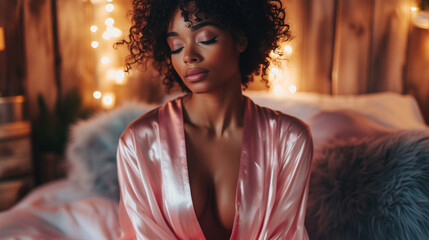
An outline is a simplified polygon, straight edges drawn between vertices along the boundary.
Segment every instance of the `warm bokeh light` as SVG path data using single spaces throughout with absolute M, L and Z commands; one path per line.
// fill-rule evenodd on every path
M 93 48 L 97 48 L 99 45 L 100 44 L 96 41 L 93 41 L 91 44 L 91 45 Z
M 411 6 L 411 11 L 414 12 L 415 12 L 419 9 L 417 7 L 413 6 L 412 8 Z
M 270 69 L 269 72 L 269 76 L 268 76 L 271 81 L 278 79 L 280 74 L 280 69 L 279 69 L 275 67 L 274 67 Z
M 111 35 L 110 36 L 109 32 L 105 31 L 102 36 L 103 38 L 104 39 L 106 40 L 110 39 Z
M 109 57 L 102 57 L 101 59 L 101 63 L 104 64 L 110 63 L 108 62 L 110 61 Z
M 105 10 L 108 12 L 112 12 L 114 9 L 114 5 L 112 4 L 108 4 L 105 6 Z
M 114 37 L 120 37 L 122 35 L 122 31 L 117 28 L 113 27 L 108 27 L 107 30 L 108 35 Z
M 290 85 L 289 88 L 288 87 L 290 93 L 296 93 L 297 89 L 298 88 L 294 85 Z
M 125 81 L 125 75 L 124 71 L 120 70 L 119 70 L 115 72 L 115 82 L 118 84 L 123 84 L 125 83 L 124 79 Z
M 286 45 L 284 48 L 284 51 L 286 55 L 291 55 L 293 51 L 292 47 L 290 45 Z
M 107 109 L 110 109 L 114 107 L 115 101 L 115 94 L 110 92 L 106 92 L 108 93 L 105 93 L 102 99 L 102 106 Z
M 93 24 L 90 28 L 90 29 L 92 32 L 96 32 L 98 29 L 98 27 L 94 25 Z
M 108 2 L 113 2 L 113 0 L 105 0 Z
M 105 24 L 108 26 L 113 26 L 114 22 L 115 22 L 113 18 L 108 18 L 105 20 Z
M 100 99 L 102 95 L 103 94 L 99 91 L 94 91 L 93 96 L 95 99 Z

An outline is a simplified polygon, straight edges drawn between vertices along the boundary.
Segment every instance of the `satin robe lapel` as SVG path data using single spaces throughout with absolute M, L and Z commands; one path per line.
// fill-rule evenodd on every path
M 162 186 L 163 203 L 158 203 L 163 205 L 163 212 L 166 220 L 179 239 L 205 239 L 194 211 L 193 206 L 188 175 L 186 149 L 183 117 L 182 98 L 171 101 L 159 110 L 160 134 L 159 143 L 161 147 Z
M 166 220 L 179 239 L 205 239 L 194 210 L 192 200 L 187 165 L 186 146 L 184 128 L 182 98 L 178 98 L 161 108 L 159 114 L 160 129 L 161 161 L 163 180 L 162 184 L 163 194 L 163 210 Z M 259 209 L 254 206 L 261 206 L 261 193 L 253 191 L 258 189 L 262 189 L 260 180 L 262 172 L 262 164 L 265 158 L 260 155 L 254 155 L 254 153 L 263 153 L 261 145 L 261 140 L 265 137 L 260 129 L 258 129 L 260 121 L 257 107 L 249 98 L 244 97 L 245 105 L 244 114 L 242 148 L 240 159 L 240 163 L 239 174 L 236 189 L 236 197 L 235 206 L 236 210 L 231 239 L 248 239 L 247 236 L 256 236 L 255 231 L 259 232 L 260 226 L 256 225 L 264 217 Z
M 245 106 L 243 126 L 243 134 L 241 158 L 239 174 L 236 195 L 236 212 L 234 224 L 234 228 L 232 234 L 231 239 L 251 239 L 259 233 L 260 227 L 258 224 L 263 217 L 262 204 L 262 196 L 259 190 L 262 189 L 261 182 L 263 171 L 263 163 L 266 157 L 260 154 L 264 152 L 264 142 L 266 137 L 260 128 L 263 127 L 260 111 L 262 110 L 256 106 L 250 98 L 245 97 Z

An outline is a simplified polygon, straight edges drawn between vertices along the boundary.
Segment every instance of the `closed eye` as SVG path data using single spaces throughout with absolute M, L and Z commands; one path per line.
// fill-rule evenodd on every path
M 208 44 L 206 45 L 211 44 L 212 44 L 216 42 L 217 42 L 217 37 L 215 37 L 211 39 L 206 41 L 202 41 L 199 43 Z
M 181 48 L 179 48 L 175 50 L 171 50 L 170 53 L 171 54 L 175 54 L 180 53 L 183 48 L 182 46 Z

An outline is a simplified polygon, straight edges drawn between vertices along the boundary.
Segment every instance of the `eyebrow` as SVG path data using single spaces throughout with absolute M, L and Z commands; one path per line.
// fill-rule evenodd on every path
M 191 31 L 195 31 L 203 27 L 208 26 L 214 26 L 218 28 L 222 28 L 221 27 L 220 25 L 213 22 L 204 22 L 194 25 L 192 25 L 191 30 Z M 168 32 L 166 36 L 167 38 L 172 36 L 176 36 L 180 35 L 176 32 Z

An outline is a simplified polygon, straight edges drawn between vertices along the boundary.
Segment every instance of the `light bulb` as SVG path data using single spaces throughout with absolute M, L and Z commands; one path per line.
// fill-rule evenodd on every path
M 125 75 L 124 71 L 120 70 L 119 70 L 115 72 L 115 82 L 118 84 L 124 84 Z
M 297 89 L 298 88 L 294 85 L 290 85 L 288 89 L 289 89 L 289 92 L 294 93 L 296 93 Z
M 105 24 L 108 26 L 113 26 L 114 22 L 115 22 L 113 18 L 108 18 L 105 20 Z
M 110 109 L 114 107 L 115 101 L 115 94 L 110 92 L 106 92 L 108 93 L 105 93 L 102 99 L 102 106 L 107 109 Z
M 102 95 L 100 91 L 94 91 L 93 96 L 95 99 L 100 99 Z
M 107 57 L 102 57 L 101 59 L 101 63 L 104 64 L 105 64 L 109 63 L 110 59 Z
M 293 50 L 291 46 L 290 45 L 286 45 L 284 48 L 284 50 L 285 54 L 290 55 L 292 54 Z
M 91 44 L 91 45 L 93 48 L 97 48 L 99 45 L 100 44 L 96 41 L 93 41 Z
M 120 29 L 113 27 L 109 27 L 108 26 L 107 31 L 109 35 L 109 36 L 116 37 L 120 37 L 122 35 L 122 31 Z
M 114 9 L 114 5 L 110 3 L 111 4 L 107 4 L 105 7 L 105 10 L 108 12 L 112 12 Z
M 281 71 L 277 68 L 274 67 L 270 69 L 269 72 L 269 79 L 272 80 L 276 80 L 279 76 L 280 72 Z
M 98 27 L 94 25 L 90 27 L 90 29 L 92 32 L 96 32 L 98 29 Z
M 103 38 L 103 39 L 107 40 L 110 39 L 111 35 L 108 31 L 105 31 L 102 36 Z

